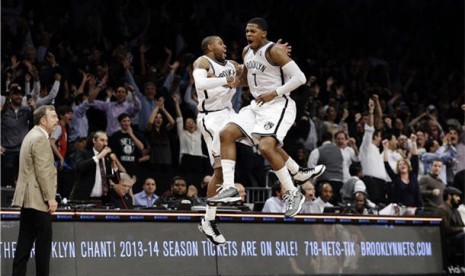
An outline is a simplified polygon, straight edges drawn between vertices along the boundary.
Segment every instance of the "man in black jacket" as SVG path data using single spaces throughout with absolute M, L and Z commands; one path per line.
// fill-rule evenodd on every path
M 451 252 L 455 252 L 454 256 L 455 255 L 463 256 L 464 252 L 465 242 L 465 226 L 463 221 L 458 210 L 457 209 L 460 204 L 460 197 L 462 194 L 462 192 L 454 187 L 448 187 L 444 189 L 443 196 L 444 202 L 437 210 L 437 215 L 441 217 L 446 237 L 446 246 L 450 247 Z
M 157 199 L 154 204 L 156 206 L 159 208 L 164 208 L 174 210 L 185 208 L 190 208 L 194 203 L 193 199 L 187 195 L 187 185 L 186 181 L 183 177 L 179 176 L 175 176 L 172 181 L 171 185 L 171 189 L 162 196 Z
M 93 147 L 87 151 L 83 151 L 77 159 L 75 168 L 76 172 L 76 176 L 74 186 L 71 195 L 71 200 L 100 200 L 104 203 L 108 202 L 106 201 L 110 186 L 109 176 L 115 175 L 111 166 L 109 157 L 112 149 L 106 145 L 108 145 L 108 137 L 106 133 L 102 131 L 97 131 L 91 135 Z M 113 181 L 117 183 L 119 181 L 115 180 Z

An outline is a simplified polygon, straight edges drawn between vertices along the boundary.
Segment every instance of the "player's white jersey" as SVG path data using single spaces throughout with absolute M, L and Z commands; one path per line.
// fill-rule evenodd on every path
M 262 94 L 267 92 L 271 92 L 284 84 L 284 75 L 280 67 L 269 62 L 266 57 L 266 52 L 269 51 L 274 44 L 273 42 L 268 42 L 255 52 L 249 47 L 244 57 L 244 64 L 247 69 L 247 78 L 250 91 L 254 98 L 256 98 Z M 277 78 L 278 75 L 281 75 L 281 78 Z
M 232 109 L 232 104 L 231 100 L 235 93 L 236 89 L 224 85 L 211 89 L 205 90 L 201 90 L 197 89 L 197 96 L 199 101 L 198 105 L 198 109 L 200 113 L 205 113 L 217 111 L 228 108 L 228 109 Z M 207 55 L 202 56 L 209 61 L 210 67 L 207 75 L 214 75 L 215 77 L 219 77 L 236 76 L 236 69 L 233 63 L 227 60 L 222 64 L 209 58 Z

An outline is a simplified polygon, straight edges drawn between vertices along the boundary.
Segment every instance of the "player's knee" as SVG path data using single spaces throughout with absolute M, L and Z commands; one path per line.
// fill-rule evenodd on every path
M 220 133 L 220 141 L 221 143 L 225 143 L 230 142 L 230 138 L 229 140 L 230 135 L 230 131 L 226 130 L 228 129 L 223 129 Z
M 259 150 L 261 154 L 265 156 L 265 157 L 270 156 L 274 153 L 275 146 L 272 142 L 268 141 L 262 139 L 259 144 L 258 147 Z
M 228 124 L 225 128 L 220 131 L 220 139 L 221 143 L 231 143 L 235 142 L 235 140 L 239 138 L 238 135 L 239 132 L 238 131 L 234 125 Z

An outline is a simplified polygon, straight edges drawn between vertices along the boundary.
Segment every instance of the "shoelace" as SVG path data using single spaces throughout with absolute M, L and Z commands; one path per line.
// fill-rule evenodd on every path
M 219 230 L 217 228 L 216 224 L 214 222 L 210 222 L 210 227 L 212 228 L 213 232 L 215 235 L 215 236 L 219 236 L 220 234 Z
M 312 173 L 316 170 L 313 168 L 301 168 L 301 170 L 299 171 L 306 172 L 312 172 Z
M 298 168 L 300 169 L 294 174 L 291 173 L 292 176 L 295 176 L 300 173 L 309 173 L 313 174 L 315 173 L 315 169 L 313 168 L 308 168 L 300 167 L 302 168 Z
M 294 176 L 298 174 L 306 171 L 307 170 L 309 169 L 307 168 L 300 167 L 296 173 L 292 173 L 289 169 L 289 171 L 292 177 L 293 176 Z
M 285 199 L 286 205 L 286 210 L 288 210 L 292 209 L 293 201 L 293 197 L 292 192 L 288 193 L 284 193 L 286 194 L 283 196 L 284 201 Z

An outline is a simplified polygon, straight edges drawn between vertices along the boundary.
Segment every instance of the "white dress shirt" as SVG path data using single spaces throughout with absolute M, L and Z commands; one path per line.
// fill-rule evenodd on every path
M 314 202 L 313 200 L 313 204 L 317 206 L 319 209 L 320 213 L 323 213 L 325 207 L 334 207 L 334 205 L 332 205 L 332 204 L 328 202 L 324 202 L 319 196 Z
M 374 127 L 366 125 L 365 126 L 365 131 L 360 149 L 359 156 L 361 164 L 363 169 L 364 175 L 373 177 L 378 178 L 383 180 L 387 180 L 387 174 L 384 165 L 384 161 L 383 156 L 380 152 L 378 147 L 373 144 L 372 141 L 373 135 L 375 131 Z
M 284 201 L 279 198 L 280 197 L 275 196 L 273 197 L 271 197 L 266 200 L 264 206 L 262 210 L 262 212 L 277 213 L 284 213 L 286 210 Z
M 98 160 L 97 156 L 99 153 L 94 147 L 93 149 L 94 155 L 92 158 L 96 164 L 96 168 L 95 183 L 92 190 L 90 197 L 101 197 L 102 195 L 102 177 L 100 171 L 99 162 L 99 158 Z M 104 169 L 105 171 L 105 166 Z
M 343 158 L 343 180 L 344 184 L 351 176 L 350 175 L 349 169 L 352 162 L 359 162 L 359 159 L 355 152 L 353 148 L 346 146 L 348 147 L 342 148 L 341 149 L 341 150 Z

